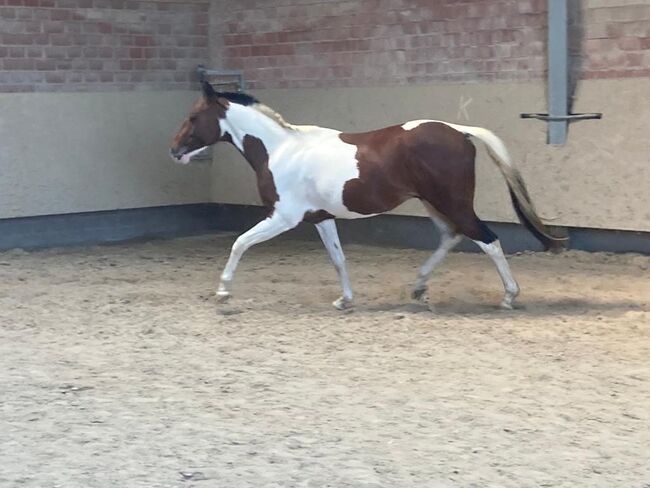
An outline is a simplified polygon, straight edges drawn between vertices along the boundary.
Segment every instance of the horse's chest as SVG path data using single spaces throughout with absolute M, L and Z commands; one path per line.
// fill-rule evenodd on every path
M 291 154 L 283 154 L 282 157 L 272 159 L 270 166 L 280 195 L 287 193 L 294 195 L 299 195 L 308 200 L 313 200 L 331 202 L 341 201 L 341 195 L 346 182 L 359 176 L 359 172 L 355 155 L 355 148 L 339 141 L 329 141 L 318 146 L 312 145 L 305 147 L 299 147 Z

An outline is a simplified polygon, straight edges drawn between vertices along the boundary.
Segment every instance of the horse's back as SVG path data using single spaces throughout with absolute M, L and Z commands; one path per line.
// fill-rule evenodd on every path
M 431 120 L 420 120 L 366 132 L 354 133 L 312 128 L 299 135 L 282 156 L 282 171 L 277 174 L 279 190 L 294 194 L 309 202 L 315 210 L 324 210 L 339 218 L 356 218 L 388 212 L 409 199 L 433 191 L 440 192 L 444 180 L 455 179 L 468 170 L 456 161 L 466 150 L 467 138 L 459 131 L 442 122 Z

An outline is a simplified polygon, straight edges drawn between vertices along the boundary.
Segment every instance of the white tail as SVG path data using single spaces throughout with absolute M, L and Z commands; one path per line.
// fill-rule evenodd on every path
M 468 134 L 482 141 L 486 146 L 488 153 L 503 175 L 508 186 L 515 211 L 522 223 L 549 249 L 557 249 L 562 247 L 562 242 L 568 239 L 552 236 L 535 210 L 526 186 L 520 172 L 512 162 L 508 151 L 502 140 L 491 131 L 481 127 L 464 126 L 445 122 L 445 124 L 463 133 Z

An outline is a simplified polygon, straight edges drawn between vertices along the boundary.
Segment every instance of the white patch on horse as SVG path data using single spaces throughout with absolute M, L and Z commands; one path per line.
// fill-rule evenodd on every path
M 359 177 L 358 162 L 356 158 L 357 147 L 342 141 L 339 136 L 340 132 L 329 129 L 313 129 L 300 135 L 282 147 L 271 156 L 269 166 L 274 176 L 277 190 L 279 195 L 290 193 L 309 205 L 308 211 L 324 210 L 337 217 L 346 218 L 358 218 L 366 216 L 349 210 L 343 203 L 343 190 L 346 183 Z
M 410 121 L 403 124 L 401 127 L 405 130 L 409 131 L 416 128 L 423 123 L 436 122 L 432 120 L 413 120 L 415 121 Z
M 243 140 L 246 135 L 254 136 L 262 141 L 269 156 L 268 167 L 273 177 L 279 201 L 274 210 L 286 215 L 287 219 L 300 221 L 306 212 L 324 210 L 337 217 L 346 218 L 362 218 L 371 216 L 350 211 L 343 203 L 343 189 L 346 182 L 359 177 L 358 161 L 356 159 L 357 146 L 342 141 L 339 137 L 340 131 L 312 126 L 281 126 L 265 112 L 261 112 L 254 107 L 248 107 L 233 103 L 229 105 L 225 118 L 220 122 L 223 132 L 230 134 L 234 144 L 243 152 Z

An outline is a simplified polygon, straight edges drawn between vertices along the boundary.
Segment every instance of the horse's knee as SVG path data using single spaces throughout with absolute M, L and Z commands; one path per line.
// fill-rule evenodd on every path
M 241 236 L 236 239 L 231 248 L 231 253 L 235 255 L 239 255 L 243 254 L 246 250 L 247 246 L 244 239 Z

